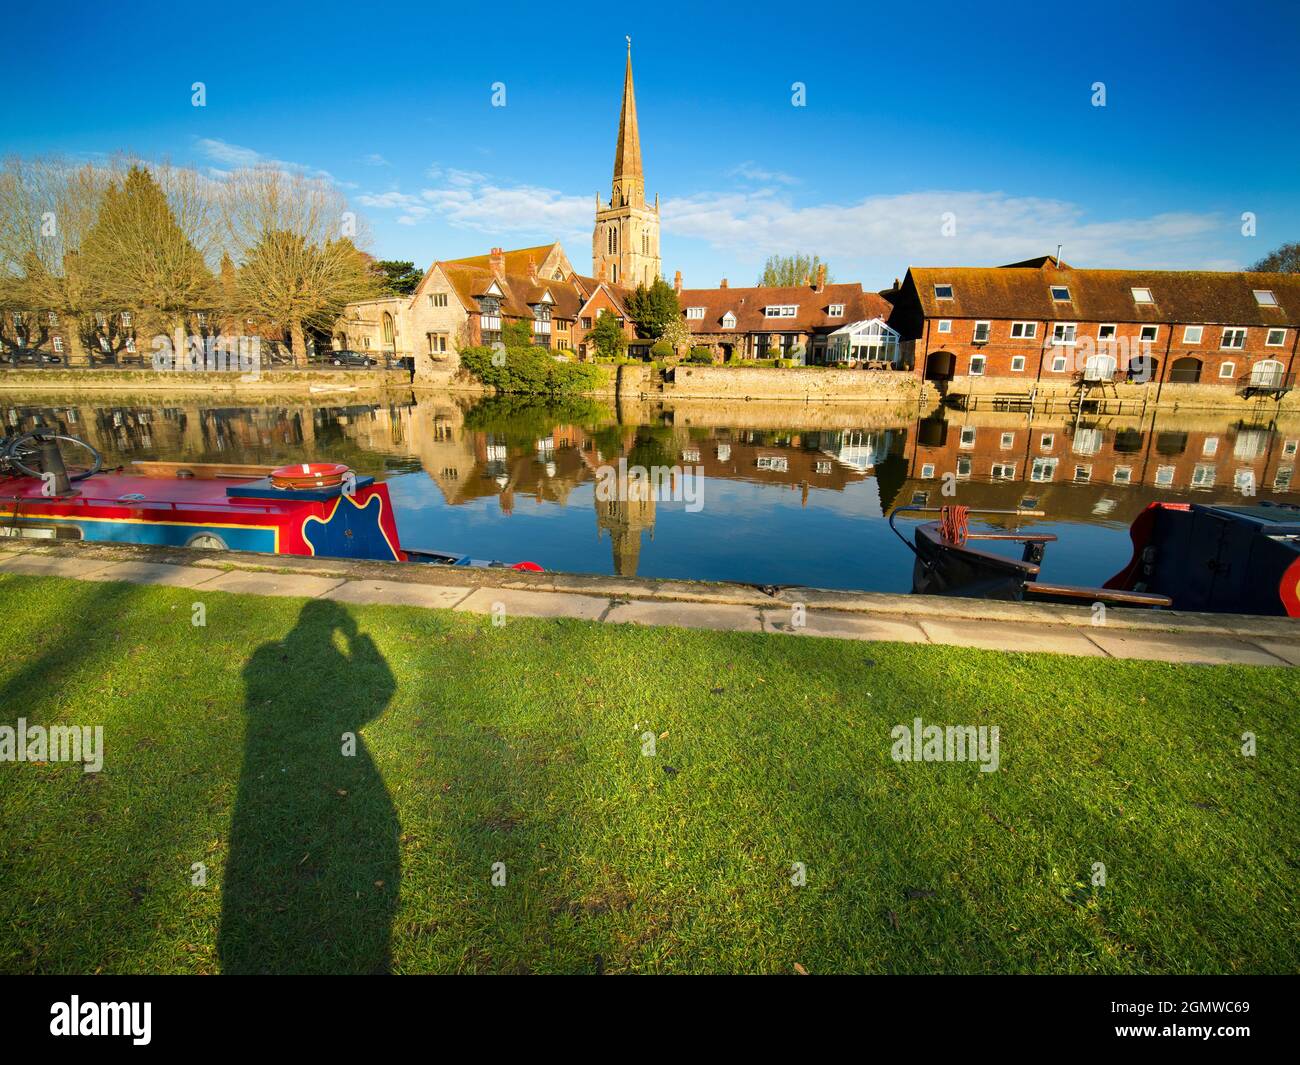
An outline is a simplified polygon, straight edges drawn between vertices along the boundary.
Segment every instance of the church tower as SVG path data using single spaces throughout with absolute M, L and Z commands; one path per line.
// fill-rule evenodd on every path
M 642 283 L 648 287 L 661 275 L 659 205 L 657 196 L 652 207 L 646 200 L 631 62 L 631 44 L 629 36 L 622 105 L 614 164 L 612 193 L 609 205 L 602 205 L 600 195 L 596 195 L 596 218 L 593 239 L 593 276 L 630 289 Z

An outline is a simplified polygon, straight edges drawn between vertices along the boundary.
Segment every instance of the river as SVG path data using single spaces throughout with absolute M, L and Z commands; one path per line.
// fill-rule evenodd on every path
M 886 515 L 894 505 L 957 503 L 993 510 L 1021 506 L 1047 513 L 1021 526 L 1058 535 L 1043 564 L 1043 578 L 1070 584 L 1100 584 L 1129 558 L 1128 524 L 1150 500 L 1298 502 L 1291 478 L 1300 441 L 1300 416 L 1278 421 L 1270 403 L 1245 422 L 1237 414 L 1162 412 L 1142 418 L 1075 421 L 1011 413 L 909 412 L 881 406 L 678 402 L 614 407 L 584 400 L 557 403 L 425 394 L 374 401 L 223 406 L 194 400 L 0 398 L 8 434 L 45 424 L 82 437 L 104 453 L 106 467 L 143 459 L 265 463 L 336 460 L 389 481 L 403 545 L 515 561 L 527 558 L 550 570 L 890 591 L 910 591 L 912 556 L 887 526 Z M 596 490 L 601 467 L 616 467 L 622 457 L 632 466 L 700 469 L 699 499 L 603 501 Z

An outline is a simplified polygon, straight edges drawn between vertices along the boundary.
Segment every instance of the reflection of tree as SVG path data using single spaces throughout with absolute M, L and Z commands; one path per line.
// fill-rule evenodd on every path
M 572 397 L 549 399 L 510 395 L 500 395 L 484 398 L 464 414 L 464 425 L 467 430 L 487 433 L 510 446 L 531 448 L 536 440 L 550 435 L 557 426 L 578 426 L 589 432 L 610 419 L 611 413 L 603 404 L 586 397 Z

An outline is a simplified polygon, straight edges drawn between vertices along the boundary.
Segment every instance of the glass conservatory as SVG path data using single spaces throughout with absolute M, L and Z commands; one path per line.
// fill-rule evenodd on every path
M 827 336 L 826 361 L 827 365 L 880 365 L 897 366 L 899 358 L 899 334 L 879 318 L 848 323 Z

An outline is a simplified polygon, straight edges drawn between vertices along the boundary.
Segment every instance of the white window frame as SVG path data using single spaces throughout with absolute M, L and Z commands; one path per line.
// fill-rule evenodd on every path
M 1011 450 L 1015 445 L 1015 431 L 1005 431 L 1000 434 L 999 446 L 1000 450 Z
M 52 338 L 53 351 L 56 353 L 62 353 L 64 349 L 64 344 L 62 336 L 57 335 Z
M 1194 489 L 1199 488 L 1204 489 L 1213 487 L 1216 479 L 1217 469 L 1216 464 L 1206 463 L 1197 463 L 1194 467 L 1190 487 Z
M 942 334 L 950 334 L 951 332 L 952 323 L 951 319 L 941 319 L 937 321 L 937 325 L 936 332 Z
M 727 329 L 734 329 L 736 325 L 736 316 L 730 311 L 722 318 L 722 328 Z
M 990 470 L 990 478 L 996 480 L 1015 480 L 1016 463 L 1004 463 L 992 463 Z
M 1040 439 L 1040 450 L 1049 451 L 1054 448 L 1054 433 L 1042 433 Z
M 1203 457 L 1212 457 L 1217 454 L 1219 439 L 1218 437 L 1207 437 L 1203 442 L 1202 453 Z
M 1135 304 L 1142 305 L 1152 305 L 1155 303 L 1153 293 L 1149 287 L 1143 286 L 1133 286 L 1131 291 Z M 1145 298 L 1141 298 L 1140 294 L 1145 294 Z
M 843 318 L 845 311 L 845 304 L 838 303 L 828 305 L 828 317 L 839 318 Z
M 1113 483 L 1120 485 L 1127 485 L 1132 483 L 1132 466 L 1116 466 L 1113 470 Z
M 1013 372 L 1024 372 L 1026 360 L 1024 355 L 1017 355 L 1012 357 L 1009 369 Z
M 1068 359 L 1064 354 L 1058 354 L 1053 357 L 1051 368 L 1051 372 L 1059 373 L 1066 372 Z
M 1106 343 L 1114 342 L 1117 337 L 1117 323 L 1098 324 L 1097 338 L 1099 342 Z M 1103 335 L 1103 330 L 1111 330 L 1109 335 Z
M 920 475 L 922 479 L 933 479 L 935 475 L 935 463 L 926 463 L 922 465 Z
M 1154 344 L 1158 342 L 1159 332 L 1159 325 L 1146 324 L 1141 326 L 1138 339 L 1139 344 L 1145 343 Z M 1149 329 L 1152 335 L 1149 338 L 1145 335 Z
M 1271 290 L 1254 290 L 1253 294 L 1258 305 L 1263 306 L 1274 307 L 1278 306 L 1274 292 Z
M 955 297 L 953 286 L 947 283 L 935 283 L 933 287 L 935 300 L 952 301 Z M 940 290 L 947 290 L 947 295 L 942 295 Z
M 1052 342 L 1053 346 L 1075 346 L 1077 343 L 1077 323 L 1073 322 L 1054 322 L 1053 327 Z M 1061 330 L 1069 330 L 1068 339 L 1061 339 L 1058 335 Z
M 688 306 L 686 309 L 686 318 L 689 320 L 703 320 L 706 308 L 702 306 Z
M 1184 330 L 1183 345 L 1199 345 L 1202 343 L 1204 326 L 1199 325 L 1187 325 Z
M 1285 346 L 1287 329 L 1280 327 L 1275 327 L 1267 329 L 1265 347 L 1281 347 Z M 1279 339 L 1275 342 L 1271 339 L 1276 334 L 1280 334 Z
M 963 449 L 974 449 L 977 436 L 977 429 L 972 426 L 962 426 L 960 432 L 959 447 Z M 969 432 L 969 439 L 967 435 Z
M 991 335 L 991 321 L 975 321 L 973 328 L 972 337 L 972 343 L 979 344 L 983 344 L 988 343 Z M 983 335 L 981 338 L 981 326 L 983 329 Z
M 968 371 L 968 376 L 984 376 L 986 367 L 986 358 L 983 354 L 971 355 Z
M 1235 364 L 1231 361 L 1226 361 L 1221 364 L 1219 373 L 1218 375 L 1220 379 L 1233 377 L 1235 373 Z
M 1172 488 L 1174 485 L 1174 479 L 1176 472 L 1176 467 L 1172 465 L 1163 465 L 1156 468 L 1154 480 L 1154 486 L 1161 488 Z
M 1072 482 L 1082 484 L 1091 482 L 1093 465 L 1091 464 L 1076 464 L 1074 467 Z
M 1068 285 L 1054 285 L 1049 287 L 1049 293 L 1053 302 L 1060 303 L 1072 303 L 1072 298 Z M 1062 297 L 1056 296 L 1058 292 L 1063 292 L 1066 294 Z
M 1030 481 L 1038 483 L 1048 483 L 1053 481 L 1060 461 L 1054 457 L 1040 457 L 1033 460 L 1030 473 Z
M 765 317 L 770 318 L 792 318 L 797 316 L 798 310 L 798 305 L 770 305 L 764 307 Z
M 1249 332 L 1246 327 L 1224 327 L 1220 345 L 1220 350 L 1243 350 Z M 1239 342 L 1229 344 L 1230 336 Z
M 1036 339 L 1037 321 L 1016 321 L 1011 323 L 1011 330 L 1010 335 L 1012 339 Z

